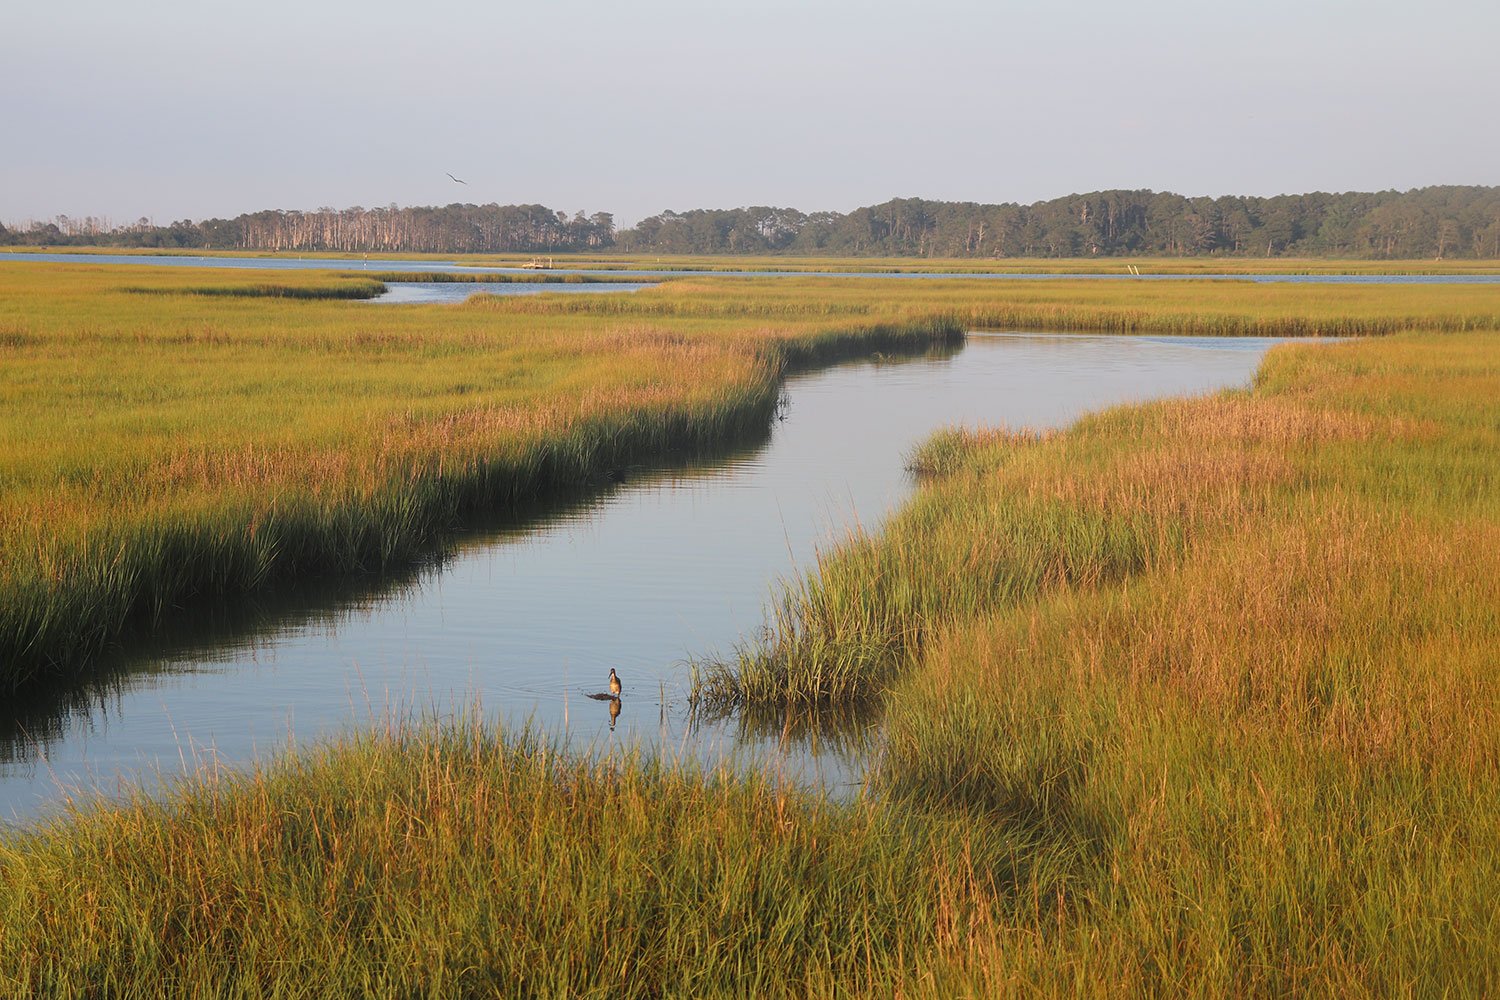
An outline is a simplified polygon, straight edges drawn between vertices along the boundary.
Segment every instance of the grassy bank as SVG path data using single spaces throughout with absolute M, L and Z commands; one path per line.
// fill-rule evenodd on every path
M 163 803 L 85 810 L 47 827 L 0 840 L 0 985 L 8 997 L 199 995 L 289 997 L 442 996 L 779 996 L 883 994 L 895 983 L 952 982 L 973 934 L 1004 911 L 1037 905 L 1017 895 L 1021 884 L 1050 886 L 1067 872 L 1036 872 L 1025 833 L 941 816 L 833 806 L 758 778 L 729 779 L 640 760 L 570 760 L 528 736 L 506 740 L 458 726 L 367 736 L 241 777 L 208 777 Z
M 1264 284 L 1216 280 L 1159 282 L 1103 282 L 1089 279 L 1003 282 L 982 279 L 718 278 L 677 278 L 667 287 L 627 296 L 493 302 L 488 307 L 512 312 L 573 313 L 578 315 L 741 319 L 887 321 L 892 319 L 941 318 L 971 329 L 1011 329 L 1068 332 L 1149 333 L 1206 336 L 1376 336 L 1403 330 L 1454 331 L 1500 328 L 1500 285 L 1332 285 Z
M 1500 977 L 1494 898 L 1500 830 L 1500 698 L 1494 669 L 1500 664 L 1500 466 L 1500 341 L 1492 334 L 1415 338 L 1273 353 L 1253 394 L 1111 413 L 1079 433 L 1119 441 L 1095 482 L 1123 486 L 1147 468 L 1146 494 L 1171 496 L 1153 523 L 1172 527 L 1145 570 L 1117 583 L 1059 580 L 1035 603 L 954 616 L 895 690 L 887 779 L 901 794 L 977 803 L 1035 804 L 1110 830 L 1109 872 L 1084 894 L 1085 925 L 1104 944 L 1089 954 L 1094 967 L 1140 985 L 1210 994 L 1487 995 Z M 1004 453 L 975 447 L 955 475 L 994 475 Z

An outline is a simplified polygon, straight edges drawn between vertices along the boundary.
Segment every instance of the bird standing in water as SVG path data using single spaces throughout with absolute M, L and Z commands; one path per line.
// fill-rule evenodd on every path
M 611 694 L 617 697 L 620 695 L 622 688 L 621 680 L 616 673 L 615 669 L 611 668 L 610 672 L 609 687 Z

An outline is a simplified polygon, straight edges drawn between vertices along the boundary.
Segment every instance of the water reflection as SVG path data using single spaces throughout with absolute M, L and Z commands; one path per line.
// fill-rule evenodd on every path
M 754 704 L 732 708 L 695 705 L 692 712 L 693 732 L 732 725 L 736 741 L 744 745 L 773 746 L 780 752 L 815 756 L 828 754 L 851 761 L 864 760 L 875 749 L 883 716 L 883 706 L 878 698 L 848 704 L 786 706 Z
M 379 305 L 452 304 L 465 302 L 470 296 L 484 294 L 502 296 L 531 295 L 547 293 L 589 294 L 594 293 L 631 292 L 658 286 L 654 283 L 624 282 L 569 283 L 557 282 L 525 284 L 521 283 L 466 282 L 385 282 L 386 292 L 373 298 L 358 301 Z
M 446 539 L 422 561 L 388 572 L 330 578 L 311 577 L 231 599 L 195 603 L 190 614 L 173 616 L 153 629 L 128 633 L 98 658 L 87 679 L 33 688 L 10 699 L 0 718 L 0 764 L 33 762 L 76 730 L 101 732 L 129 695 L 139 690 L 167 687 L 175 677 L 208 671 L 225 662 L 252 661 L 274 650 L 278 642 L 317 633 L 332 635 L 344 627 L 417 596 L 450 565 L 471 553 L 525 541 L 541 526 L 558 521 L 583 522 L 602 511 L 627 481 L 640 488 L 681 488 L 697 480 L 714 477 L 755 454 L 771 437 L 766 426 L 711 452 L 697 450 L 669 453 L 655 465 L 633 464 L 574 487 L 483 517 Z
M 126 635 L 119 646 L 103 653 L 85 681 L 52 683 L 12 696 L 0 721 L 0 764 L 33 762 L 74 731 L 101 732 L 112 718 L 118 718 L 127 697 L 140 690 L 169 687 L 179 676 L 210 669 L 209 664 L 254 659 L 283 639 L 302 633 L 320 631 L 331 633 L 386 603 L 416 592 L 423 574 L 442 562 L 439 555 L 432 562 L 396 573 L 331 580 L 310 579 L 280 588 L 195 606 L 193 614 L 174 617 L 154 631 Z
M 1017 335 L 972 336 L 963 350 L 856 362 L 788 378 L 782 418 L 714 455 L 684 455 L 557 497 L 543 510 L 515 512 L 456 534 L 430 562 L 393 575 L 288 589 L 173 622 L 85 688 L 41 694 L 0 723 L 0 817 L 32 815 L 66 786 L 112 788 L 118 779 L 178 770 L 199 748 L 230 764 L 377 720 L 481 710 L 488 720 L 518 730 L 532 724 L 578 750 L 656 746 L 710 763 L 772 757 L 787 776 L 842 789 L 863 780 L 862 757 L 879 724 L 874 717 L 694 714 L 687 702 L 688 658 L 716 655 L 760 627 L 776 580 L 798 573 L 857 520 L 871 526 L 910 493 L 904 455 L 935 428 L 956 423 L 1050 427 L 1111 403 L 1246 383 L 1270 341 Z M 587 698 L 605 692 L 611 667 L 626 681 L 617 706 Z

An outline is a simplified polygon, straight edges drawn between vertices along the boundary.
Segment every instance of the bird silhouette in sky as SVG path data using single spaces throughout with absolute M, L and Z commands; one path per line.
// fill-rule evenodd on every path
M 457 183 L 467 185 L 467 182 L 463 180 L 458 178 L 450 173 L 447 173 L 451 180 Z

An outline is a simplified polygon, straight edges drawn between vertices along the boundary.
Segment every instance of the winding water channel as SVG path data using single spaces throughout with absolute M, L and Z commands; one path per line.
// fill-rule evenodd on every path
M 26 820 L 79 789 L 103 791 L 219 763 L 240 764 L 255 756 L 393 718 L 472 712 L 513 727 L 531 723 L 581 749 L 652 743 L 710 760 L 774 757 L 785 772 L 838 789 L 859 781 L 847 752 L 860 738 L 859 724 L 836 733 L 805 732 L 788 741 L 778 725 L 762 730 L 742 719 L 694 720 L 687 707 L 688 658 L 725 651 L 759 627 L 775 581 L 810 565 L 817 546 L 831 543 L 855 520 L 871 526 L 913 489 L 902 460 L 911 447 L 937 428 L 957 423 L 1052 427 L 1111 403 L 1245 385 L 1273 340 L 975 333 L 957 350 L 847 364 L 789 379 L 781 417 L 758 439 L 705 458 L 676 457 L 660 467 L 628 470 L 627 479 L 460 535 L 444 557 L 399 576 L 296 589 L 180 621 L 91 689 L 47 696 L 0 719 L 0 820 Z M 618 718 L 590 695 L 604 691 L 611 667 L 625 680 Z

